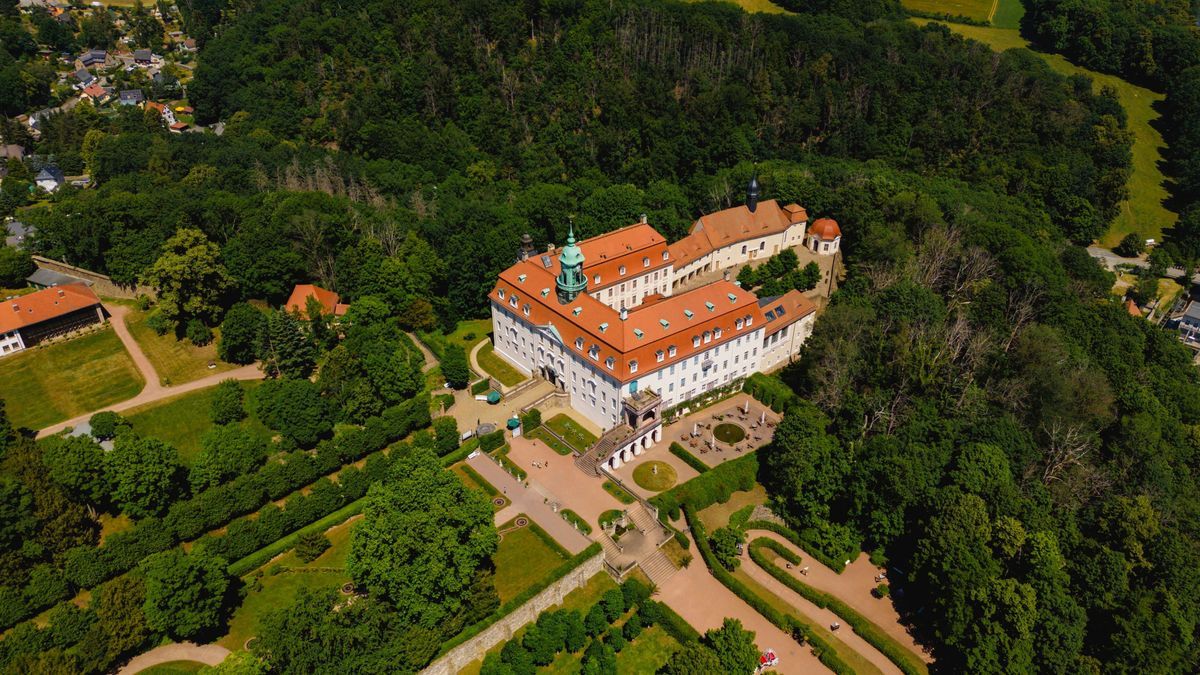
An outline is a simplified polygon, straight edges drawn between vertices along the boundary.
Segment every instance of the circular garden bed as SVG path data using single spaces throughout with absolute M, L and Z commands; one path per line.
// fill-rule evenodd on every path
M 634 481 L 641 487 L 649 491 L 659 492 L 671 488 L 677 482 L 677 472 L 672 466 L 661 461 L 650 461 L 639 464 L 633 472 Z
M 732 423 L 721 423 L 714 428 L 713 434 L 717 440 L 727 444 L 736 444 L 746 438 L 746 431 L 742 426 Z

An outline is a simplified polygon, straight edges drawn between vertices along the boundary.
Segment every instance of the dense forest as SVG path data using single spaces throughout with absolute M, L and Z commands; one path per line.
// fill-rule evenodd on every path
M 782 377 L 797 394 L 774 445 L 762 452 L 765 479 L 777 508 L 814 545 L 835 556 L 866 547 L 905 573 L 904 607 L 946 672 L 1196 671 L 1196 465 L 1200 439 L 1200 379 L 1174 338 L 1127 315 L 1107 297 L 1112 280 L 1079 247 L 1103 231 L 1125 193 L 1130 141 L 1118 102 L 1083 78 L 1063 78 L 1025 50 L 998 54 L 936 26 L 918 27 L 896 17 L 896 3 L 811 2 L 795 16 L 747 15 L 729 5 L 650 1 L 398 2 L 260 0 L 223 13 L 219 3 L 189 3 L 204 46 L 190 96 L 201 122 L 224 121 L 224 134 L 170 134 L 137 111 L 104 117 L 85 104 L 49 119 L 31 150 L 92 174 L 96 189 L 65 189 L 20 217 L 37 227 L 35 249 L 129 282 L 162 278 L 161 260 L 177 249 L 200 249 L 211 259 L 206 311 L 186 318 L 204 323 L 262 321 L 242 300 L 282 301 L 294 282 L 316 281 L 359 303 L 360 342 L 330 351 L 312 388 L 295 384 L 268 387 L 272 395 L 305 400 L 331 420 L 369 421 L 409 395 L 385 386 L 414 376 L 411 361 L 390 366 L 371 345 L 403 339 L 386 317 L 399 316 L 403 328 L 428 328 L 486 314 L 485 295 L 526 231 L 541 245 L 562 240 L 569 216 L 587 237 L 629 224 L 641 214 L 673 240 L 701 213 L 737 203 L 755 162 L 767 197 L 794 201 L 843 225 L 848 276 L 818 324 L 804 359 Z M 361 631 L 324 611 L 330 598 L 306 595 L 293 613 L 276 615 L 266 645 L 279 660 L 307 670 L 339 661 L 348 642 L 322 645 L 289 637 L 335 631 L 415 669 L 439 636 L 427 616 L 400 639 L 392 627 L 415 624 L 394 607 L 363 605 Z M 16 443 L 5 473 L 23 532 L 44 530 L 62 513 L 72 537 L 28 552 L 6 548 L 8 559 L 33 561 L 39 581 L 63 567 L 67 548 L 94 545 L 96 533 L 63 485 Z M 489 605 L 487 591 L 440 606 L 457 626 Z M 307 359 L 272 359 L 272 368 L 301 382 L 316 365 Z M 380 507 L 400 497 L 399 473 L 370 492 Z M 0 654 L 1 663 L 41 634 L 25 628 Z M 5 191 L 0 207 L 18 208 L 26 197 Z M 132 646 L 114 639 L 109 648 L 106 664 Z M 11 573 L 22 584 L 36 577 L 27 569 Z M 309 448 L 319 435 L 286 443 Z M 462 570 L 456 593 L 473 583 Z

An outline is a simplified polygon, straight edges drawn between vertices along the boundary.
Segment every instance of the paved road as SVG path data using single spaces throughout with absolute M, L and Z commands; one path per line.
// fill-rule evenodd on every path
M 217 666 L 230 654 L 230 650 L 216 644 L 200 645 L 188 642 L 163 645 L 135 657 L 125 666 L 118 671 L 118 675 L 132 675 L 157 665 L 181 660 L 198 662 L 211 666 Z
M 546 500 L 554 501 L 545 488 L 531 481 L 528 488 L 504 471 L 490 458 L 480 453 L 468 460 L 468 464 L 485 478 L 492 486 L 502 491 L 513 503 L 497 513 L 495 521 L 497 525 L 507 521 L 522 513 L 530 517 L 561 545 L 573 555 L 579 553 L 591 544 L 590 540 L 568 523 L 547 504 Z
M 428 348 L 414 333 L 406 333 L 421 352 L 424 358 L 424 364 L 422 368 L 422 372 L 428 372 L 439 364 L 435 356 Z
M 163 386 L 158 375 L 140 347 L 130 334 L 123 318 L 129 311 L 127 307 L 115 305 L 106 308 L 112 316 L 110 322 L 146 382 L 141 392 L 133 398 L 76 417 L 42 429 L 36 434 L 39 438 L 56 433 L 67 427 L 74 427 L 102 410 L 121 412 L 143 405 L 181 394 L 214 386 L 225 379 L 248 380 L 257 380 L 262 378 L 262 373 L 256 363 L 230 371 L 225 371 L 183 384 L 171 386 Z

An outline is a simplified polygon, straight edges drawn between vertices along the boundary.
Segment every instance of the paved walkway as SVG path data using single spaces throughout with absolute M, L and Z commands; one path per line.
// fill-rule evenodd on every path
M 558 500 L 546 489 L 531 478 L 527 487 L 504 471 L 491 459 L 481 453 L 467 460 L 468 464 L 512 501 L 511 505 L 496 513 L 495 520 L 497 526 L 523 513 L 530 517 L 568 551 L 573 555 L 582 551 L 590 545 L 591 541 L 554 511 L 549 504 Z
M 256 363 L 230 371 L 225 371 L 179 385 L 163 386 L 153 366 L 130 333 L 123 319 L 129 311 L 127 307 L 115 305 L 105 308 L 111 315 L 110 323 L 145 380 L 145 386 L 139 394 L 132 398 L 41 429 L 37 435 L 38 439 L 89 420 L 92 415 L 103 410 L 121 412 L 178 395 L 214 386 L 227 379 L 246 380 L 258 380 L 264 376 Z
M 184 642 L 160 646 L 135 657 L 125 666 L 118 671 L 118 675 L 131 675 L 138 673 L 154 666 L 175 661 L 193 661 L 202 663 L 209 666 L 218 666 L 231 652 L 226 648 L 216 644 L 200 645 L 189 642 Z
M 424 364 L 422 368 L 422 372 L 428 372 L 438 365 L 438 361 L 435 356 L 423 342 L 414 334 L 410 332 L 407 334 L 423 355 L 424 359 Z
M 553 391 L 553 385 L 542 380 L 515 396 L 505 396 L 495 405 L 482 401 L 477 401 L 468 389 L 450 392 L 444 389 L 435 391 L 435 394 L 452 392 L 456 401 L 448 413 L 455 418 L 461 431 L 475 430 L 480 422 L 489 422 L 495 424 L 497 428 L 503 428 L 507 420 L 518 414 L 521 408 L 530 405 Z M 556 414 L 556 410 L 544 409 L 542 414 L 544 419 Z
M 622 509 L 627 507 L 602 488 L 603 479 L 587 475 L 574 465 L 573 456 L 561 456 L 540 440 L 521 437 L 511 438 L 509 458 L 528 473 L 531 480 L 545 486 L 554 494 L 567 496 L 567 503 L 563 506 L 572 510 L 592 526 L 595 536 L 599 533 L 598 520 L 601 513 L 611 509 Z
M 720 626 L 725 617 L 738 618 L 745 628 L 755 633 L 755 641 L 760 651 L 770 648 L 775 650 L 780 659 L 780 665 L 773 670 L 782 673 L 823 673 L 829 671 L 812 653 L 811 649 L 798 643 L 735 595 L 711 575 L 697 553 L 691 564 L 674 575 L 659 589 L 658 600 L 664 602 L 701 633 Z M 695 551 L 694 541 L 691 550 Z
M 916 642 L 902 623 L 891 598 L 877 599 L 871 592 L 878 584 L 874 580 L 881 570 L 870 563 L 868 555 L 861 555 L 839 575 L 804 551 L 776 533 L 762 530 L 749 530 L 747 534 L 747 542 L 762 537 L 774 540 L 800 555 L 803 562 L 790 571 L 794 576 L 808 585 L 836 597 L 860 613 L 901 644 L 928 663 L 933 663 L 932 656 Z M 809 567 L 808 575 L 800 575 L 799 570 L 803 567 Z M 749 565 L 748 570 L 755 565 L 747 558 L 745 564 Z

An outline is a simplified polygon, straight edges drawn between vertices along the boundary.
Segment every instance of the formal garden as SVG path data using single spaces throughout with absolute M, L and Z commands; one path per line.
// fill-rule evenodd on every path
M 502 603 L 520 594 L 546 578 L 572 556 L 530 518 L 522 515 L 497 527 L 501 535 L 499 548 L 492 558 L 495 568 L 495 589 Z

